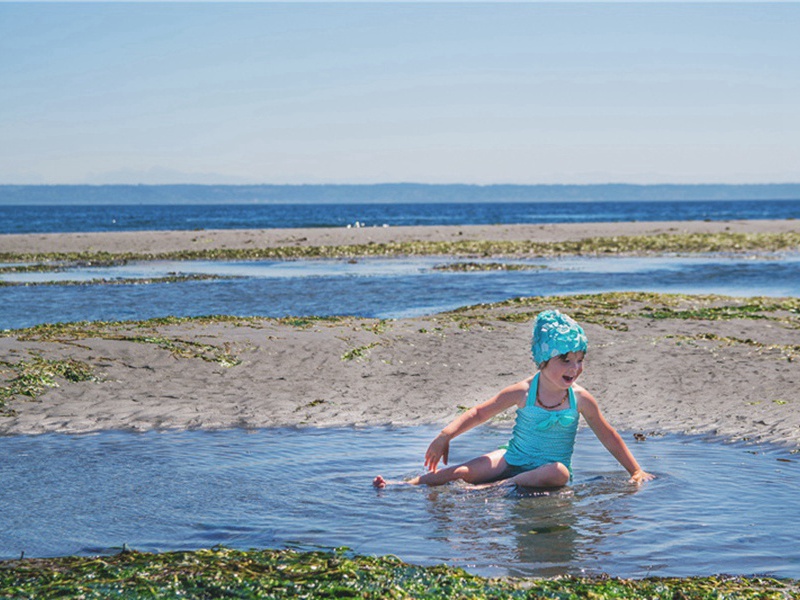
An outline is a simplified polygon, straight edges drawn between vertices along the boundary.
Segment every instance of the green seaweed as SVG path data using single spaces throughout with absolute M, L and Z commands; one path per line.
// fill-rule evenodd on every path
M 231 367 L 241 364 L 241 360 L 234 355 L 230 347 L 226 344 L 222 348 L 212 345 L 161 336 L 128 336 L 121 335 L 108 338 L 137 343 L 153 344 L 172 353 L 175 357 L 184 358 L 198 358 L 208 362 L 214 362 L 225 367 Z
M 371 319 L 362 321 L 361 326 L 362 329 L 369 331 L 377 335 L 383 334 L 390 328 L 392 320 L 388 319 Z
M 114 265 L 131 261 L 164 260 L 259 260 L 325 258 L 349 258 L 375 256 L 407 256 L 440 255 L 489 257 L 496 256 L 533 256 L 692 253 L 726 252 L 730 253 L 796 251 L 800 250 L 800 232 L 773 233 L 723 233 L 668 234 L 628 236 L 599 237 L 559 242 L 470 240 L 446 241 L 417 241 L 320 246 L 282 246 L 258 248 L 214 248 L 153 253 L 72 252 L 68 253 L 0 253 L 0 262 L 13 262 L 78 264 L 86 266 Z
M 23 396 L 33 399 L 37 397 L 47 388 L 58 387 L 58 378 L 73 382 L 91 381 L 95 379 L 91 366 L 75 359 L 46 359 L 38 355 L 34 355 L 32 360 L 22 360 L 16 363 L 8 362 L 0 362 L 4 370 L 10 371 L 16 375 L 6 379 L 5 385 L 0 386 L 0 409 L 4 408 L 7 401 L 16 396 Z
M 393 556 L 374 557 L 354 555 L 344 548 L 329 552 L 302 552 L 291 550 L 259 550 L 241 551 L 224 548 L 206 550 L 153 554 L 125 551 L 114 556 L 15 560 L 0 563 L 0 596 L 16 600 L 39 598 L 198 598 L 309 598 L 414 599 L 588 598 L 598 600 L 646 598 L 670 600 L 775 599 L 798 598 L 798 582 L 761 577 L 748 578 L 724 576 L 688 578 L 665 578 L 623 579 L 603 576 L 595 577 L 521 578 L 487 579 L 447 565 L 419 566 L 406 563 Z
M 540 311 L 550 308 L 558 308 L 567 312 L 580 322 L 597 324 L 609 329 L 625 331 L 628 327 L 626 321 L 634 318 L 657 319 L 704 320 L 714 321 L 736 319 L 769 320 L 793 327 L 800 327 L 800 298 L 771 298 L 761 297 L 739 298 L 716 295 L 667 294 L 646 292 L 611 292 L 607 293 L 538 297 L 521 297 L 495 303 L 487 303 L 463 307 L 441 314 L 438 318 L 447 319 L 461 323 L 491 319 L 509 322 L 531 322 Z
M 84 286 L 107 285 L 145 285 L 171 283 L 179 283 L 191 281 L 224 280 L 235 279 L 238 277 L 204 274 L 192 274 L 188 275 L 174 275 L 161 277 L 143 278 L 96 278 L 88 280 L 70 280 L 58 281 L 54 280 L 46 281 L 21 282 L 17 281 L 0 281 L 0 287 L 23 287 L 46 286 Z
M 169 351 L 178 358 L 198 358 L 211 362 L 216 362 L 224 366 L 234 366 L 241 362 L 233 355 L 229 346 L 218 347 L 213 345 L 157 335 L 143 335 L 124 333 L 129 328 L 140 328 L 157 324 L 166 324 L 172 322 L 171 318 L 140 322 L 84 322 L 44 324 L 18 330 L 7 330 L 0 332 L 0 336 L 13 336 L 22 341 L 74 343 L 79 340 L 93 338 L 152 344 Z M 180 322 L 181 318 L 173 321 Z
M 0 274 L 9 273 L 29 273 L 52 272 L 59 272 L 66 269 L 60 265 L 48 264 L 20 264 L 18 265 L 10 265 L 0 266 Z
M 540 270 L 546 269 L 547 267 L 540 265 L 509 263 L 485 262 L 458 262 L 456 263 L 450 263 L 433 267 L 434 271 L 463 272 L 503 271 L 517 271 Z
M 722 336 L 712 333 L 705 332 L 697 334 L 675 334 L 666 336 L 667 339 L 674 339 L 680 341 L 692 341 L 703 340 L 712 341 L 726 345 L 743 345 L 753 347 L 760 351 L 767 350 L 779 350 L 786 358 L 789 362 L 793 362 L 796 356 L 800 355 L 800 345 L 794 344 L 767 344 L 748 338 L 741 338 L 730 336 Z
M 119 330 L 139 329 L 150 329 L 160 326 L 170 326 L 193 325 L 203 327 L 211 324 L 228 323 L 234 326 L 258 328 L 269 322 L 281 325 L 304 329 L 320 323 L 335 325 L 350 321 L 353 317 L 323 316 L 284 317 L 279 318 L 259 317 L 245 317 L 230 315 L 206 315 L 181 317 L 171 316 L 129 321 L 88 321 L 45 323 L 25 328 L 0 330 L 0 337 L 14 337 L 26 341 L 59 341 L 83 339 L 93 337 L 108 339 L 117 339 L 115 336 Z
M 364 358 L 369 352 L 373 348 L 377 346 L 380 342 L 372 342 L 372 343 L 352 349 L 347 351 L 341 356 L 341 360 L 347 361 Z
M 199 359 L 226 367 L 233 367 L 242 363 L 229 344 L 216 345 L 192 341 L 157 333 L 156 327 L 191 324 L 203 327 L 215 323 L 229 323 L 235 326 L 260 327 L 270 322 L 286 326 L 304 329 L 320 323 L 335 325 L 352 320 L 348 317 L 292 317 L 273 319 L 257 317 L 242 317 L 223 315 L 212 315 L 196 317 L 161 317 L 136 321 L 91 321 L 48 323 L 21 329 L 0 331 L 0 337 L 14 337 L 20 341 L 31 342 L 56 342 L 69 345 L 92 338 L 154 345 L 173 354 L 177 358 Z M 69 381 L 83 381 L 87 379 L 74 378 L 80 372 L 79 365 L 89 366 L 71 359 L 66 361 L 48 360 L 38 357 L 32 362 L 4 363 L 0 361 L 0 365 L 19 374 L 15 378 L 9 379 L 7 385 L 0 387 L 0 409 L 4 408 L 7 401 L 18 395 L 34 397 L 39 395 L 48 387 L 52 387 L 52 376 L 47 374 L 53 370 Z M 371 326 L 375 333 L 381 332 L 385 322 L 377 319 Z M 366 349 L 354 349 L 352 359 L 363 355 Z
M 352 317 L 334 316 L 319 316 L 312 315 L 308 316 L 293 316 L 269 319 L 264 317 L 265 322 L 270 320 L 282 325 L 300 329 L 307 329 L 315 325 L 320 324 L 337 325 L 352 320 Z

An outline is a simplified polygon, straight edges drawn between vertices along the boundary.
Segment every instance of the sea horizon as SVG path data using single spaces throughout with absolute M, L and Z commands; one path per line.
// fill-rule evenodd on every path
M 687 184 L 635 184 L 631 183 L 565 184 L 374 183 L 370 184 L 326 184 L 0 184 L 0 205 L 15 206 L 154 204 L 158 205 L 191 204 L 413 204 L 483 203 L 592 202 L 602 201 L 625 202 L 769 200 L 800 200 L 800 183 L 721 184 L 717 183 Z

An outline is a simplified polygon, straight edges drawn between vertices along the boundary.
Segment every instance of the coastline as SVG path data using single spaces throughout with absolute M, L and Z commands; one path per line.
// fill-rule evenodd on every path
M 328 246 L 417 242 L 448 242 L 486 240 L 497 241 L 532 241 L 545 243 L 583 240 L 598 237 L 654 236 L 664 234 L 727 233 L 800 233 L 800 220 L 729 220 L 722 221 L 611 222 L 504 225 L 432 226 L 409 226 L 344 228 L 268 229 L 98 232 L 94 233 L 0 234 L 0 253 L 17 254 L 103 252 L 113 253 L 158 254 L 172 252 L 288 247 Z

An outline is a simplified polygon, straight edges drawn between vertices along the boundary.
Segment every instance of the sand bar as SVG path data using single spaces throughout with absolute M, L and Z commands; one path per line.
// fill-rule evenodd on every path
M 502 241 L 532 240 L 542 242 L 569 241 L 597 237 L 693 233 L 777 233 L 800 232 L 800 220 L 733 220 L 729 221 L 690 221 L 501 225 L 376 227 L 346 228 L 230 230 L 164 231 L 32 234 L 0 234 L 0 253 L 66 253 L 70 252 L 159 253 L 193 250 L 268 248 L 282 246 L 322 246 L 419 241 L 491 240 Z
M 545 299 L 540 306 L 475 310 L 471 313 L 389 321 L 354 319 L 295 323 L 265 319 L 237 322 L 185 322 L 138 327 L 126 326 L 100 334 L 63 332 L 45 340 L 13 333 L 0 338 L 0 362 L 19 363 L 39 355 L 49 360 L 72 359 L 90 366 L 96 381 L 70 382 L 57 378 L 60 387 L 47 388 L 34 401 L 18 395 L 6 404 L 6 415 L 0 418 L 0 434 L 72 433 L 111 429 L 130 430 L 294 426 L 342 426 L 444 424 L 463 410 L 533 372 L 528 350 L 531 325 L 523 315 L 553 303 Z M 726 439 L 775 442 L 795 449 L 800 447 L 800 357 L 798 313 L 784 310 L 768 312 L 773 320 L 738 318 L 722 320 L 650 319 L 639 310 L 651 302 L 631 297 L 614 310 L 609 323 L 586 323 L 591 349 L 581 382 L 596 395 L 608 419 L 621 429 L 653 435 L 676 432 L 719 436 Z M 509 310 L 522 316 L 521 322 L 502 320 Z M 591 315 L 590 309 L 570 306 L 571 313 Z M 497 420 L 497 426 L 510 426 L 511 414 Z M 0 367 L 3 380 L 15 373 Z

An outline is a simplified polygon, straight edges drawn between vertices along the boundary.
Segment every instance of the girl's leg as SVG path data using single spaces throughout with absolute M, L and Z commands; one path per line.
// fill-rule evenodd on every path
M 570 474 L 568 468 L 563 464 L 559 462 L 544 465 L 533 470 L 521 473 L 507 480 L 507 483 L 513 483 L 519 486 L 526 487 L 535 487 L 552 488 L 566 486 L 570 479 Z
M 376 487 L 383 488 L 388 484 L 397 483 L 405 483 L 415 485 L 439 486 L 460 479 L 468 483 L 482 483 L 490 481 L 500 475 L 506 468 L 506 463 L 504 459 L 505 450 L 497 450 L 456 466 L 446 467 L 433 472 L 429 472 L 421 476 L 415 477 L 405 482 L 392 482 L 384 480 L 381 476 L 376 477 L 372 484 Z
M 439 486 L 459 479 L 471 484 L 482 483 L 492 480 L 503 472 L 507 465 L 504 459 L 505 450 L 496 450 L 456 466 L 448 467 L 411 479 L 409 483 L 417 485 Z

